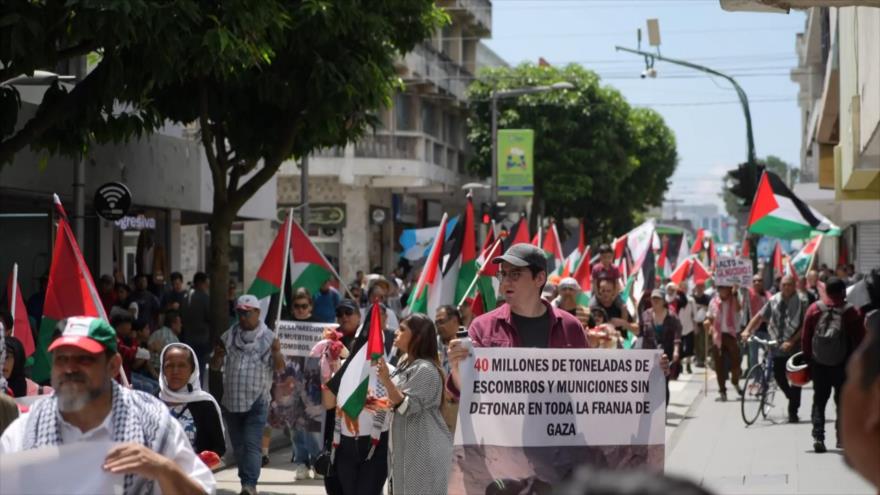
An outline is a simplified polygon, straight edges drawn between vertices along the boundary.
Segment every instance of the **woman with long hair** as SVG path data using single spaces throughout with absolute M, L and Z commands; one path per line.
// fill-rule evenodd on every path
M 415 494 L 447 494 L 447 483 L 452 453 L 452 437 L 440 411 L 445 393 L 445 378 L 439 360 L 436 329 L 431 319 L 423 314 L 415 313 L 401 321 L 395 336 L 394 344 L 403 355 L 396 370 L 391 374 L 384 360 L 380 359 L 377 366 L 378 379 L 387 390 L 389 399 L 394 411 L 391 428 L 391 447 L 389 455 L 392 494 L 396 495 Z
M 664 354 L 671 357 L 669 365 L 670 371 L 666 376 L 666 402 L 668 408 L 669 396 L 669 380 L 677 377 L 680 366 L 682 331 L 681 323 L 677 316 L 669 309 L 664 292 L 655 288 L 650 295 L 651 306 L 642 313 L 641 323 L 642 349 L 662 349 Z

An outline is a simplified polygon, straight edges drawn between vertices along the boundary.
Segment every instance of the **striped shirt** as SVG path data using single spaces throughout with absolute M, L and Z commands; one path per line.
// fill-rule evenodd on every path
M 271 347 L 275 337 L 274 333 L 261 322 L 261 327 L 253 332 L 259 332 L 254 342 L 241 346 L 242 340 L 238 334 L 241 330 L 237 323 L 220 337 L 226 348 L 226 353 L 223 378 L 224 391 L 221 404 L 230 412 L 247 412 L 258 399 L 268 401 L 272 380 L 273 364 Z

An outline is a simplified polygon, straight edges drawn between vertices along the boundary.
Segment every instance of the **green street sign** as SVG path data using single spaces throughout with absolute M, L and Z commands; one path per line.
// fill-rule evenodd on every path
M 504 129 L 498 131 L 497 139 L 498 159 L 497 169 L 498 173 L 498 196 L 533 196 L 533 183 L 534 163 L 533 159 L 534 139 L 534 131 L 530 129 Z

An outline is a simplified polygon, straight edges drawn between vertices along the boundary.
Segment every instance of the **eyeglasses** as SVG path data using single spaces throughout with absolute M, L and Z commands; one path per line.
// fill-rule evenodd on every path
M 305 310 L 310 308 L 311 306 L 310 304 L 306 303 L 304 304 L 295 304 L 293 305 L 294 309 L 301 310 Z
M 519 269 L 508 271 L 506 271 L 499 269 L 496 275 L 499 281 L 503 281 L 506 278 L 513 282 L 516 282 L 526 270 L 524 269 Z
M 345 308 L 341 309 L 336 310 L 336 316 L 339 317 L 345 316 L 349 316 L 353 315 L 355 311 L 351 308 Z

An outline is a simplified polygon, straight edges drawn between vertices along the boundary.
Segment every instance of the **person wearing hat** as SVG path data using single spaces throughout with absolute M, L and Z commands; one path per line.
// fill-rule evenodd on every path
M 121 366 L 115 331 L 105 320 L 91 317 L 70 317 L 61 335 L 47 349 L 52 355 L 51 383 L 56 393 L 33 404 L 29 411 L 13 422 L 0 438 L 0 455 L 45 447 L 82 442 L 114 442 L 107 454 L 102 467 L 108 474 L 123 475 L 123 492 L 127 494 L 157 493 L 180 494 L 214 493 L 215 481 L 211 472 L 195 454 L 180 424 L 172 418 L 166 406 L 158 399 L 145 393 L 120 386 L 114 379 Z M 101 492 L 107 478 L 82 475 L 68 485 L 71 493 L 91 494 Z
M 613 282 L 615 293 L 615 298 L 621 287 L 621 275 L 618 267 L 613 265 L 614 253 L 614 249 L 608 244 L 602 244 L 599 248 L 599 260 L 591 268 L 591 286 L 595 288 L 599 288 L 599 283 L 603 280 L 609 280 Z
M 242 487 L 242 492 L 251 495 L 255 494 L 262 464 L 261 451 L 262 432 L 267 420 L 272 374 L 284 367 L 284 358 L 281 353 L 279 341 L 263 321 L 259 301 L 254 295 L 246 294 L 238 298 L 235 309 L 238 321 L 220 337 L 222 348 L 217 350 L 225 357 L 224 368 L 222 406 L 233 449 L 238 463 L 238 474 Z
M 492 259 L 492 263 L 500 265 L 498 272 L 500 283 L 499 290 L 506 301 L 504 305 L 474 319 L 469 328 L 468 334 L 475 347 L 527 347 L 550 348 L 589 348 L 581 322 L 567 311 L 555 307 L 540 298 L 547 279 L 547 261 L 541 248 L 525 243 L 513 244 L 502 256 Z M 468 356 L 468 350 L 458 338 L 450 342 L 448 353 L 451 370 L 449 386 L 451 392 L 457 396 L 459 382 L 458 363 Z
M 590 314 L 588 308 L 582 305 L 578 304 L 578 298 L 582 290 L 580 284 L 572 277 L 566 277 L 560 280 L 558 287 L 558 297 L 554 299 L 552 304 L 557 307 L 568 312 L 577 318 L 586 329 L 589 324 Z
M 766 325 L 765 335 L 760 338 L 776 340 L 780 345 L 778 349 L 772 349 L 771 356 L 774 376 L 779 388 L 788 400 L 788 422 L 793 423 L 799 422 L 798 413 L 801 401 L 801 388 L 789 385 L 786 375 L 786 363 L 791 356 L 800 351 L 800 332 L 808 304 L 807 297 L 797 293 L 794 277 L 787 275 L 781 279 L 781 291 L 773 295 L 754 315 L 741 334 L 742 342 L 749 342 L 750 337 L 760 332 L 761 325 Z
M 666 403 L 668 408 L 669 396 L 669 379 L 677 374 L 675 370 L 679 369 L 682 328 L 680 320 L 669 308 L 663 291 L 655 288 L 650 295 L 651 306 L 642 313 L 640 321 L 641 328 L 640 333 L 642 340 L 642 349 L 662 349 L 666 355 L 672 357 L 670 365 L 674 371 L 666 376 Z

